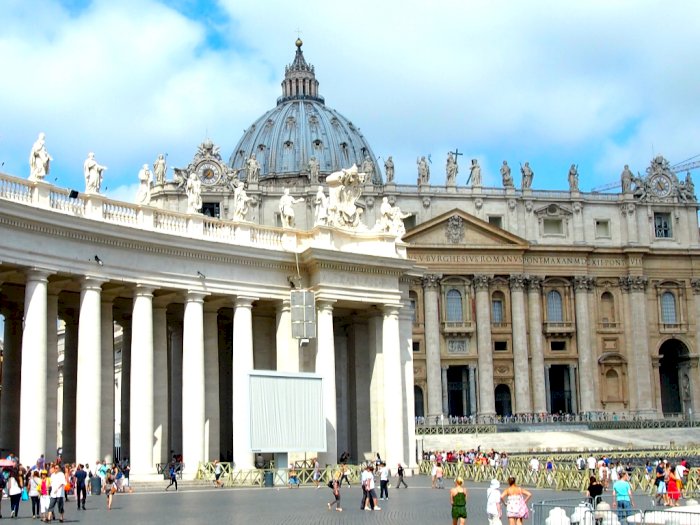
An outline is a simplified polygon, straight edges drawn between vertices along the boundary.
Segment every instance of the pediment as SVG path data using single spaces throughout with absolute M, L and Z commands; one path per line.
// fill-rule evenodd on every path
M 528 248 L 528 242 L 520 237 L 458 209 L 454 209 L 435 218 L 420 224 L 406 233 L 402 241 L 409 243 L 409 248 L 413 246 L 429 247 L 499 247 Z
M 568 217 L 572 215 L 572 211 L 566 207 L 555 203 L 551 203 L 551 204 L 538 208 L 534 210 L 534 214 L 539 218 L 547 217 L 556 218 L 561 218 Z

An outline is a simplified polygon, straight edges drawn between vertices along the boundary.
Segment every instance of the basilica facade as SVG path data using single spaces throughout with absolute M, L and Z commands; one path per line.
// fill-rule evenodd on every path
M 26 464 L 61 445 L 66 458 L 90 463 L 113 451 L 115 419 L 119 419 L 122 455 L 130 458 L 134 474 L 148 475 L 174 451 L 183 453 L 190 475 L 200 460 L 233 459 L 239 468 L 253 467 L 249 378 L 254 371 L 316 374 L 322 378 L 327 447 L 320 452 L 322 462 L 333 463 L 344 450 L 358 461 L 378 452 L 391 463 L 415 464 L 415 418 L 448 415 L 489 422 L 502 415 L 544 413 L 623 413 L 648 418 L 694 414 L 700 405 L 697 345 L 700 339 L 700 244 L 694 187 L 689 173 L 682 181 L 663 156 L 652 159 L 643 176 L 624 170 L 618 193 L 581 193 L 573 165 L 564 191 L 536 190 L 537 175 L 525 164 L 519 185 L 504 161 L 502 187 L 483 187 L 478 162 L 472 161 L 468 184 L 457 179 L 457 157 L 448 154 L 444 173 L 437 174 L 419 157 L 415 185 L 396 184 L 391 156 L 381 166 L 368 142 L 351 120 L 325 105 L 313 67 L 306 62 L 298 40 L 295 58 L 286 69 L 278 104 L 249 127 L 226 159 L 211 140 L 194 149 L 191 163 L 169 170 L 156 161 L 153 182 L 144 167 L 137 205 L 109 200 L 93 187 L 78 196 L 44 182 L 43 177 L 0 175 L 0 312 L 5 319 L 0 418 L 0 448 L 17 452 Z M 313 291 L 316 329 L 312 337 L 293 337 L 290 291 Z M 60 403 L 58 399 L 57 319 L 65 322 Z M 114 392 L 115 324 L 120 332 L 120 389 Z

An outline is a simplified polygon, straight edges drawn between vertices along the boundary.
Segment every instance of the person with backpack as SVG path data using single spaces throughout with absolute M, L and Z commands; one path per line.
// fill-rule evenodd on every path
M 340 505 L 341 500 L 340 491 L 340 485 L 341 473 L 338 469 L 334 474 L 331 480 L 328 485 L 332 490 L 335 499 L 327 504 L 328 510 L 331 510 L 335 504 L 335 510 L 339 512 L 343 510 Z
M 178 489 L 176 468 L 174 463 L 171 463 L 169 467 L 169 474 L 170 484 L 165 488 L 166 492 L 174 483 L 175 487 L 176 492 Z

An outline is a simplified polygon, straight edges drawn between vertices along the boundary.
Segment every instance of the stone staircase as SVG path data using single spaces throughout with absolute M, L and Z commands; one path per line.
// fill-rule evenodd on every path
M 163 492 L 170 482 L 169 480 L 154 480 L 152 481 L 132 481 L 130 484 L 134 492 L 142 493 L 147 492 Z M 214 485 L 212 481 L 208 480 L 178 480 L 178 491 L 204 490 L 209 489 L 214 489 Z M 174 492 L 175 488 L 173 484 L 168 490 Z

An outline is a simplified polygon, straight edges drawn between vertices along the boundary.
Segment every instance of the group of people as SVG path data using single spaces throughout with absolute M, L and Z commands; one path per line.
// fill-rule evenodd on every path
M 507 468 L 509 459 L 507 452 L 502 452 L 492 449 L 488 451 L 482 451 L 479 449 L 472 449 L 467 451 L 462 450 L 456 451 L 425 451 L 423 454 L 423 459 L 428 460 L 434 463 L 459 463 L 479 465 L 494 467 Z
M 499 480 L 493 478 L 487 491 L 486 513 L 489 525 L 500 525 L 503 513 L 503 505 L 505 507 L 509 525 L 522 525 L 524 519 L 529 518 L 529 510 L 528 503 L 532 496 L 530 492 L 516 484 L 516 479 L 511 476 L 508 480 L 508 487 L 501 492 Z M 457 477 L 450 492 L 451 515 L 453 525 L 465 525 L 467 517 L 467 491 L 463 484 L 462 477 Z
M 57 518 L 59 522 L 63 522 L 65 515 L 65 505 L 73 494 L 76 498 L 77 510 L 86 510 L 87 494 L 105 494 L 107 498 L 107 509 L 111 510 L 113 498 L 117 491 L 131 490 L 128 484 L 128 462 L 121 466 L 115 464 L 111 466 L 98 460 L 92 470 L 88 464 L 64 463 L 59 455 L 54 462 L 48 462 L 42 454 L 30 468 L 23 465 L 11 453 L 6 459 L 13 465 L 4 467 L 0 472 L 0 502 L 5 491 L 10 500 L 10 517 L 18 517 L 21 501 L 31 501 L 32 517 L 47 522 Z M 0 519 L 2 516 L 2 507 L 0 503 Z

